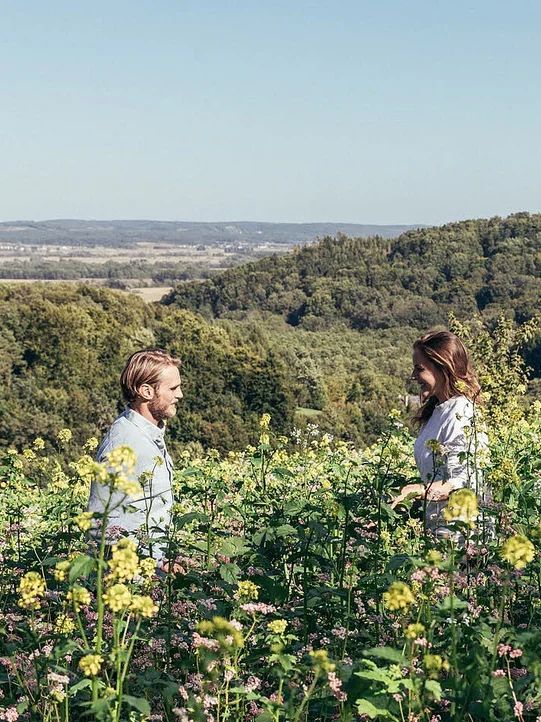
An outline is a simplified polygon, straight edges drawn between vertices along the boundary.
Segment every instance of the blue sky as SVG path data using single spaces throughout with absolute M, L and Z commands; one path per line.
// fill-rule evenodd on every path
M 541 43 L 541 4 L 536 1 L 386 0 L 285 1 L 245 0 L 92 0 L 0 0 L 0 220 L 63 218 L 149 218 L 169 220 L 248 220 L 300 222 L 433 223 L 541 209 Z

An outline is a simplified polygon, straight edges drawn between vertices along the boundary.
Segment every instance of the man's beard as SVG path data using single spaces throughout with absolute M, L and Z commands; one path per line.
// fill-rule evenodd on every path
M 175 406 L 164 402 L 158 395 L 155 398 L 148 402 L 148 408 L 151 414 L 156 421 L 160 422 L 175 415 Z

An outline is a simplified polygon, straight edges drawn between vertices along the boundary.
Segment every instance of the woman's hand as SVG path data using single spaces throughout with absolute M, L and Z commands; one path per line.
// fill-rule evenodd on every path
M 391 505 L 392 508 L 405 500 L 409 497 L 414 498 L 424 498 L 425 493 L 428 501 L 438 502 L 439 501 L 446 501 L 453 490 L 453 486 L 448 482 L 437 481 L 427 486 L 423 484 L 409 484 L 403 487 L 400 493 L 392 500 Z
M 426 487 L 422 484 L 408 484 L 403 487 L 399 494 L 391 501 L 391 507 L 393 508 L 400 503 L 404 501 L 408 498 L 421 498 L 425 495 Z

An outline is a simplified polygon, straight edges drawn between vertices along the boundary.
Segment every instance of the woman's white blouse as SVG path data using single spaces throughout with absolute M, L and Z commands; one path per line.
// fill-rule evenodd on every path
M 483 428 L 483 424 L 479 410 L 466 396 L 455 396 L 437 405 L 431 417 L 421 429 L 414 446 L 415 461 L 422 480 L 427 485 L 434 481 L 447 481 L 455 488 L 468 487 L 476 491 L 480 498 L 484 496 L 478 455 L 487 447 L 488 440 Z M 426 443 L 433 439 L 437 440 L 441 446 L 441 456 L 437 455 Z

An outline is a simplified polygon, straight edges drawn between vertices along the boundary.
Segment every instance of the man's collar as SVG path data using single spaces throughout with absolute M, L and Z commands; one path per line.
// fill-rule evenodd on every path
M 163 443 L 165 431 L 165 424 L 163 420 L 160 421 L 158 425 L 153 424 L 138 412 L 127 406 L 124 412 L 124 416 L 132 423 L 137 426 L 155 441 Z

